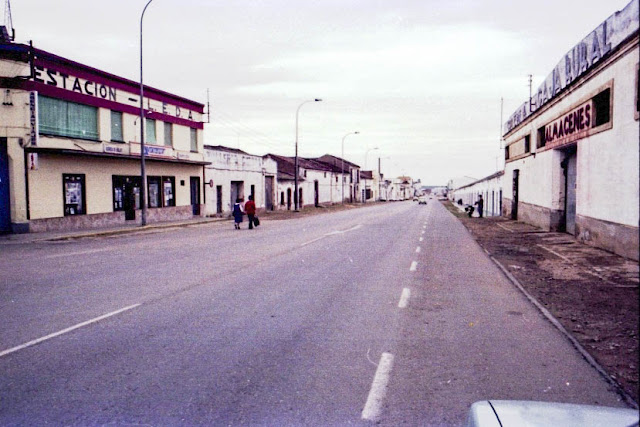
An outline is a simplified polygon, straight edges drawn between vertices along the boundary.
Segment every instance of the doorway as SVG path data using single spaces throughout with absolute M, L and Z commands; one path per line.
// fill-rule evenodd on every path
M 314 182 L 314 206 L 317 207 L 319 206 L 319 183 L 316 179 Z
M 288 188 L 287 191 L 287 210 L 291 210 L 292 198 L 292 192 L 291 188 Z
M 220 214 L 221 212 L 222 214 L 222 187 L 223 186 L 220 185 L 216 186 L 216 213 Z
M 576 231 L 576 202 L 577 180 L 577 149 L 575 146 L 565 151 L 565 157 L 561 163 L 564 179 L 564 207 L 563 223 L 559 226 L 562 230 L 570 234 L 575 235 Z
M 10 193 L 9 170 L 9 164 L 7 142 L 7 138 L 0 138 L 0 233 L 8 233 L 11 229 Z
M 235 204 L 237 199 L 244 199 L 244 181 L 231 181 L 230 190 L 230 209 Z
M 266 176 L 265 179 L 265 209 L 268 210 L 274 210 L 273 195 L 273 185 L 274 177 L 272 176 Z
M 192 213 L 195 217 L 200 215 L 200 177 L 190 177 L 190 193 L 192 209 Z
M 512 203 L 511 215 L 511 219 L 516 220 L 518 219 L 518 209 L 519 187 L 519 169 L 515 169 L 513 172 L 513 178 L 512 182 L 513 186 L 512 188 L 513 192 Z

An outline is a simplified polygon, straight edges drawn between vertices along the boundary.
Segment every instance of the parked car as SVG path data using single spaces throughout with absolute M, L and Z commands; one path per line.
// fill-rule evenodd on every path
M 639 414 L 637 410 L 633 409 L 548 402 L 497 400 L 475 402 L 470 408 L 467 427 L 519 427 L 523 426 L 534 427 L 590 427 L 603 426 L 612 427 L 623 426 L 627 427 L 638 426 Z
M 427 198 L 426 196 L 422 196 L 418 198 L 418 203 L 420 204 L 422 204 L 426 205 L 427 203 Z

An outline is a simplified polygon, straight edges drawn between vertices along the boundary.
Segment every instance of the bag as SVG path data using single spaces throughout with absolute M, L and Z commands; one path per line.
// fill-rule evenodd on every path
M 258 217 L 256 215 L 254 218 L 254 224 L 256 227 L 260 225 L 260 222 Z

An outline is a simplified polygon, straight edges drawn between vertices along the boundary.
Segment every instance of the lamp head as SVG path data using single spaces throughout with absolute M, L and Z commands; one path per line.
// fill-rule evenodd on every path
M 321 99 L 317 98 L 313 100 L 316 102 L 320 102 L 323 100 Z

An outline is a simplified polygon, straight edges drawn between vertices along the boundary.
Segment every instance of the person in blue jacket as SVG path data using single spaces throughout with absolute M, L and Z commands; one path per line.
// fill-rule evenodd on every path
M 233 208 L 232 214 L 234 218 L 234 224 L 236 229 L 240 229 L 240 223 L 242 223 L 243 219 L 244 212 L 243 212 L 241 204 L 241 199 L 237 198 Z

